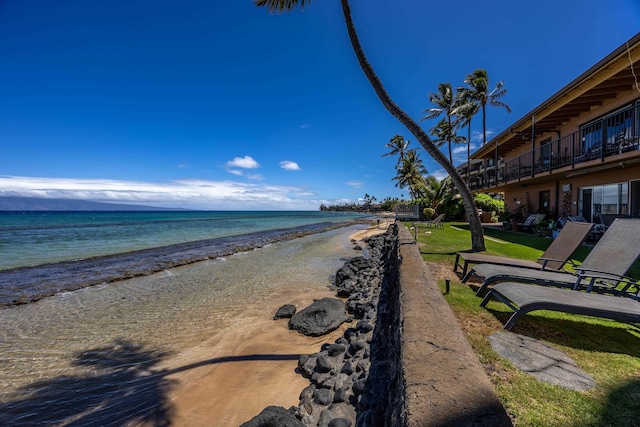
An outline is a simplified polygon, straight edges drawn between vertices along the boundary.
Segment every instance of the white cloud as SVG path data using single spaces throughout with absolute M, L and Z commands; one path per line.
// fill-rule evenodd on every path
M 280 163 L 280 167 L 283 169 L 287 170 L 296 171 L 301 170 L 301 169 L 297 163 L 292 161 L 281 161 Z
M 300 127 L 300 129 L 305 129 L 310 127 L 310 125 L 308 124 L 301 124 Z
M 453 161 L 454 166 L 459 166 L 467 161 L 467 144 L 461 144 L 459 145 L 455 145 L 452 147 Z M 479 147 L 479 143 L 477 144 L 472 142 L 470 148 L 471 155 Z M 448 151 L 443 150 L 443 151 L 448 157 Z
M 130 204 L 138 204 L 162 207 L 178 207 L 198 209 L 239 210 L 316 210 L 323 201 L 312 198 L 317 196 L 304 187 L 270 185 L 229 181 L 183 180 L 160 183 L 137 181 L 126 181 L 103 179 L 82 179 L 4 176 L 0 175 L 0 196 L 15 196 L 71 199 Z
M 227 169 L 227 173 L 228 172 L 235 175 L 239 176 L 243 176 L 243 171 L 235 169 Z
M 246 156 L 242 157 L 236 157 L 232 160 L 225 163 L 228 168 L 233 168 L 235 167 L 245 169 L 256 169 L 260 167 L 259 163 L 250 156 Z
M 464 155 L 466 159 L 467 149 L 467 145 L 465 144 L 463 145 L 455 145 L 452 151 L 454 155 L 459 154 L 464 154 Z M 472 154 L 475 149 L 476 148 L 474 144 L 472 142 L 470 149 Z
M 352 180 L 347 182 L 346 181 L 346 185 L 356 188 L 358 188 L 362 187 L 363 183 L 362 181 L 358 181 Z
M 430 174 L 440 181 L 448 176 L 448 174 L 444 169 L 440 169 Z

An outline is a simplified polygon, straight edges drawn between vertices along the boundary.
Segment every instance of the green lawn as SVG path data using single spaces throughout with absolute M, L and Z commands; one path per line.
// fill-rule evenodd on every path
M 502 303 L 490 302 L 486 309 L 479 306 L 481 299 L 475 296 L 473 287 L 462 284 L 459 280 L 450 284 L 450 291 L 445 297 L 460 320 L 461 325 L 494 384 L 497 392 L 517 426 L 640 426 L 640 329 L 634 326 L 607 320 L 545 311 L 538 311 L 527 315 L 516 323 L 513 332 L 533 337 L 547 342 L 571 356 L 577 364 L 594 378 L 597 385 L 593 390 L 583 393 L 544 383 L 516 369 L 492 350 L 487 337 L 491 334 L 502 329 L 502 325 L 511 313 Z M 456 252 L 469 250 L 471 246 L 469 228 L 463 223 L 446 223 L 444 229 L 419 227 L 418 239 L 419 247 L 425 261 L 444 265 L 452 270 Z M 535 260 L 552 240 L 486 227 L 485 233 L 486 253 Z M 584 246 L 574 254 L 574 260 L 580 263 L 586 256 L 591 248 Z M 640 278 L 640 263 L 635 264 L 629 275 Z M 440 279 L 439 283 L 444 293 L 445 281 Z

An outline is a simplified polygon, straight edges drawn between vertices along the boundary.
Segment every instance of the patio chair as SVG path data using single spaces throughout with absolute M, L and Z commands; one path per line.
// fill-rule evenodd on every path
M 444 229 L 444 225 L 442 221 L 443 221 L 445 214 L 440 214 L 434 219 L 430 221 L 426 221 L 423 223 L 429 227 L 437 228 L 439 227 Z
M 458 267 L 462 267 L 462 282 L 465 283 L 469 279 L 468 268 L 469 264 L 488 264 L 520 267 L 532 269 L 547 270 L 553 270 L 558 271 L 562 269 L 576 249 L 580 246 L 587 236 L 594 224 L 588 223 L 569 222 L 564 226 L 556 239 L 554 239 L 544 253 L 535 261 L 488 255 L 479 253 L 473 253 L 457 252 L 453 271 L 457 273 Z M 460 262 L 462 259 L 464 263 Z
M 515 312 L 504 325 L 504 329 L 510 330 L 518 319 L 529 312 L 537 310 L 547 310 L 605 318 L 628 323 L 640 323 L 640 303 L 636 300 L 629 298 L 622 298 L 594 293 L 588 293 L 557 288 L 538 286 L 521 283 L 506 282 L 495 285 L 485 297 L 480 305 L 484 308 L 490 300 L 495 299 L 505 304 Z
M 541 222 L 546 216 L 546 214 L 532 214 L 522 223 L 518 223 L 518 225 L 521 231 L 532 231 L 533 226 L 534 226 Z
M 637 240 L 640 233 L 640 219 L 619 219 L 615 220 L 591 251 L 582 264 L 575 268 L 575 273 L 527 269 L 518 267 L 487 264 L 480 264 L 473 266 L 469 273 L 470 277 L 475 276 L 484 280 L 476 294 L 480 296 L 484 295 L 488 287 L 498 282 L 514 282 L 535 284 L 544 286 L 561 287 L 612 294 L 618 296 L 627 294 L 630 289 L 640 287 L 640 283 L 636 279 L 626 276 L 629 270 L 640 256 L 640 245 Z

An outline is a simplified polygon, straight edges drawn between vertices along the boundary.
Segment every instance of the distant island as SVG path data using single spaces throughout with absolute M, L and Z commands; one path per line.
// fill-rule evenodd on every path
M 30 197 L 6 196 L 7 197 L 0 197 L 0 211 L 184 211 L 187 209 L 181 209 L 154 207 L 147 206 L 99 202 L 83 200 L 67 199 L 34 198 Z

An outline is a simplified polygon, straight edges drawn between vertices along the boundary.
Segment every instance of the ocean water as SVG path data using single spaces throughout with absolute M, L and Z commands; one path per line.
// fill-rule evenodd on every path
M 286 228 L 302 227 L 322 223 L 339 223 L 359 218 L 363 214 L 311 211 L 232 211 L 106 212 L 10 212 L 0 212 L 0 270 L 11 268 L 87 258 L 179 244 Z
M 270 319 L 281 304 L 302 300 L 306 295 L 329 291 L 336 271 L 348 258 L 359 255 L 348 236 L 368 225 L 358 224 L 273 243 L 224 257 L 219 257 L 134 278 L 87 287 L 70 292 L 60 292 L 29 304 L 0 307 L 0 425 L 22 426 L 43 425 L 103 426 L 170 425 L 172 409 L 171 390 L 177 386 L 170 373 L 193 369 L 233 355 L 218 350 L 221 338 L 240 327 L 249 331 L 254 323 L 266 322 L 267 327 L 286 328 L 286 322 L 275 322 Z M 108 225 L 109 214 L 100 215 L 103 225 L 86 214 L 78 216 L 91 225 L 79 227 L 81 234 L 92 228 L 105 235 L 122 235 L 122 231 L 104 232 L 110 228 L 159 227 L 136 222 L 137 216 L 122 215 L 118 223 L 127 225 Z M 328 218 L 321 215 L 294 214 L 290 220 L 276 219 L 274 215 L 266 221 L 276 226 Z M 249 227 L 260 219 L 247 214 L 233 220 Z M 220 394 L 231 401 L 230 406 L 241 407 L 243 396 Z M 70 223 L 57 227 L 60 234 L 73 235 L 74 226 Z M 213 220 L 190 218 L 195 222 L 218 224 Z M 43 231 L 55 236 L 55 227 L 43 227 Z M 166 226 L 178 230 L 178 223 Z M 140 237 L 157 242 L 166 240 Z M 61 240 L 49 245 L 62 246 Z M 220 422 L 222 426 L 235 424 Z

